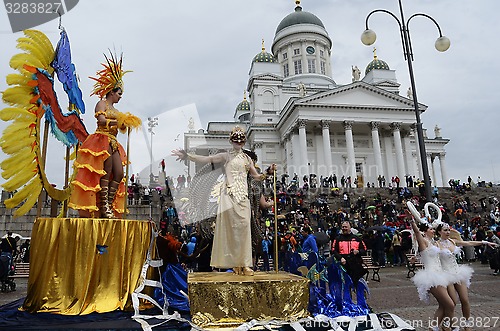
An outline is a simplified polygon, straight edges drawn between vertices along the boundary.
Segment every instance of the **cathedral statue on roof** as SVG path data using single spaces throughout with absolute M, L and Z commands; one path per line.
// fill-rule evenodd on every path
M 357 66 L 352 66 L 352 82 L 355 82 L 360 80 L 361 71 L 360 70 Z

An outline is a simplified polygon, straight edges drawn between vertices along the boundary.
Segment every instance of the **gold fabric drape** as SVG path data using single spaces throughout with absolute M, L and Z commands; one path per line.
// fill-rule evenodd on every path
M 192 320 L 197 325 L 203 327 L 227 327 L 236 326 L 251 319 L 267 320 L 265 319 L 296 320 L 310 315 L 307 310 L 309 298 L 309 279 L 288 273 L 272 273 L 256 272 L 254 276 L 242 276 L 229 273 L 201 272 L 199 273 L 189 273 L 188 278 L 188 288 Z
M 28 292 L 22 309 L 29 312 L 48 312 L 66 315 L 81 315 L 96 312 L 100 313 L 128 309 L 132 307 L 131 293 L 137 288 L 141 270 L 146 258 L 152 234 L 152 223 L 144 221 L 116 219 L 68 218 L 38 218 L 35 222 L 32 232 L 30 263 L 30 273 L 28 283 Z

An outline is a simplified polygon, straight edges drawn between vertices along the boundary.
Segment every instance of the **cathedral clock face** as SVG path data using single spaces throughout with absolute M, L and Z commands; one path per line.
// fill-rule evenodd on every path
M 314 54 L 315 52 L 315 51 L 314 47 L 310 46 L 309 45 L 306 49 L 306 52 L 309 54 Z

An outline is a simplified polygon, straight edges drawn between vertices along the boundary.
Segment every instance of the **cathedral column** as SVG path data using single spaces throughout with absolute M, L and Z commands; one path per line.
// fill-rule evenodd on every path
M 352 130 L 352 126 L 353 122 L 351 121 L 344 121 L 343 123 L 344 125 L 346 141 L 347 153 L 347 167 L 346 172 L 347 176 L 351 176 L 351 184 L 354 183 L 354 180 L 356 176 L 355 155 L 353 137 Z
M 405 132 L 402 139 L 403 141 L 403 145 L 405 156 L 407 173 L 406 174 L 411 176 L 415 175 L 414 165 L 413 160 L 413 154 L 411 149 L 410 136 L 409 132 Z
M 298 172 L 301 177 L 307 174 L 308 175 L 310 174 L 309 167 L 309 163 L 307 149 L 307 144 L 306 127 L 307 121 L 303 119 L 299 119 L 298 121 L 299 133 L 300 155 L 301 160 L 298 163 L 300 167 Z
M 321 60 L 319 46 L 316 42 L 314 46 L 316 50 L 315 54 L 316 68 L 316 72 L 317 74 L 321 74 Z M 326 72 L 326 67 L 325 70 Z
M 441 170 L 442 184 L 443 188 L 447 184 L 449 179 L 448 179 L 446 171 L 445 160 L 445 153 L 440 153 L 442 154 L 439 154 L 440 168 Z
M 379 130 L 380 122 L 371 122 L 370 125 L 371 127 L 372 141 L 374 153 L 375 163 L 377 167 L 377 172 L 374 177 L 376 178 L 380 175 L 381 177 L 384 173 L 383 170 L 382 157 L 380 143 Z
M 291 76 L 295 75 L 293 59 L 293 49 L 291 43 L 287 48 L 287 60 L 289 72 L 289 76 Z
M 412 125 L 412 129 L 413 129 L 415 145 L 416 149 L 415 148 L 416 156 L 416 163 L 417 167 L 416 172 L 416 176 L 421 179 L 423 179 L 422 167 L 421 165 L 422 163 L 420 159 L 420 155 L 419 150 L 420 152 L 419 142 L 417 137 L 418 137 L 416 125 Z
M 295 173 L 299 174 L 300 170 L 301 160 L 300 161 L 301 156 L 300 141 L 298 132 L 298 128 L 297 130 L 293 129 L 295 130 L 292 133 L 292 139 L 293 159 L 293 173 Z
M 257 155 L 257 160 L 261 167 L 262 169 L 263 167 L 263 158 L 262 151 L 263 143 L 261 142 L 254 142 L 253 146 L 255 154 Z
M 329 175 L 332 171 L 332 156 L 330 140 L 330 133 L 329 128 L 330 122 L 325 120 L 324 120 L 322 121 L 321 122 L 322 128 L 323 150 L 324 157 L 326 168 L 327 166 L 327 171 L 326 175 Z
M 386 177 L 387 183 L 389 183 L 391 178 L 395 176 L 396 171 L 394 169 L 394 162 L 393 147 L 392 140 L 390 136 L 390 132 L 386 131 L 384 136 L 383 139 L 385 152 L 386 160 Z
M 289 176 L 290 174 L 290 170 L 294 164 L 291 162 L 292 158 L 291 159 L 292 151 L 292 147 L 291 142 L 290 133 L 286 133 L 283 140 L 284 146 L 284 152 L 283 150 L 284 156 L 283 160 L 284 159 L 286 166 L 286 172 Z
M 306 44 L 303 40 L 301 43 L 301 47 L 300 51 L 301 53 L 302 71 L 303 74 L 307 74 L 308 72 L 308 63 L 306 54 Z
M 437 184 L 436 183 L 434 173 L 434 168 L 432 160 L 432 155 L 429 153 L 427 153 L 427 162 L 429 170 L 429 174 L 431 181 L 431 185 L 432 187 Z
M 432 168 L 431 166 L 432 171 L 433 185 L 436 186 L 438 185 L 435 169 L 435 165 L 434 162 L 436 158 L 435 155 L 431 155 Z
M 396 152 L 397 172 L 398 176 L 402 182 L 404 179 L 406 174 L 405 170 L 402 145 L 400 130 L 401 123 L 393 122 L 391 125 L 394 140 L 395 154 Z

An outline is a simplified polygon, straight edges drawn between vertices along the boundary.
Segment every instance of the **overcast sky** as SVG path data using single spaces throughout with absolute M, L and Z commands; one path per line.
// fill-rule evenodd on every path
M 186 0 L 178 1 L 84 0 L 62 17 L 62 23 L 69 35 L 73 59 L 80 77 L 87 112 L 83 117 L 90 133 L 96 128 L 93 112 L 97 97 L 89 97 L 92 83 L 87 77 L 95 74 L 108 48 L 124 52 L 124 68 L 133 71 L 125 76 L 125 94 L 116 108 L 139 115 L 146 125 L 142 132 L 134 133 L 131 138 L 130 152 L 133 172 L 137 172 L 150 164 L 148 150 L 150 135 L 147 131 L 147 117 L 161 116 L 153 140 L 153 170 L 157 172 L 159 159 L 166 158 L 168 175 L 176 176 L 183 171 L 169 155 L 172 148 L 183 146 L 182 137 L 190 117 L 194 117 L 196 129 L 205 128 L 208 121 L 230 121 L 247 85 L 251 60 L 260 51 L 262 38 L 268 51 L 271 47 L 276 28 L 282 19 L 295 9 L 294 0 L 222 0 L 216 1 Z M 451 39 L 451 48 L 445 53 L 438 53 L 433 46 L 439 32 L 431 21 L 420 17 L 411 20 L 410 28 L 415 56 L 414 68 L 418 100 L 429 107 L 421 119 L 430 137 L 434 137 L 434 126 L 439 125 L 443 137 L 451 140 L 446 148 L 447 176 L 464 180 L 469 176 L 498 182 L 500 178 L 500 157 L 497 146 L 499 142 L 498 76 L 500 72 L 498 47 L 500 1 L 496 0 L 414 0 L 403 2 L 406 18 L 417 12 L 429 13 L 440 25 L 444 34 Z M 367 14 L 374 9 L 387 9 L 399 15 L 398 2 L 394 0 L 302 0 L 303 10 L 313 13 L 322 20 L 333 42 L 331 59 L 333 78 L 339 85 L 351 83 L 351 65 L 357 65 L 362 71 L 373 58 L 372 47 L 366 47 L 360 41 Z M 397 22 L 389 15 L 378 13 L 371 17 L 369 25 L 377 34 L 377 55 L 394 69 L 404 97 L 409 86 L 408 69 L 403 57 Z M 16 52 L 16 40 L 22 33 L 12 34 L 5 8 L 0 8 L 0 77 L 13 72 L 7 63 Z M 62 183 L 64 162 L 58 142 L 52 139 L 49 145 L 48 175 L 51 182 Z M 47 34 L 55 46 L 59 37 L 56 20 L 35 27 Z M 0 92 L 7 88 L 5 79 L 0 79 Z M 170 110 L 171 117 L 159 114 Z M 6 157 L 0 151 L 0 160 Z

